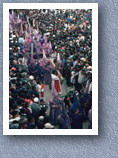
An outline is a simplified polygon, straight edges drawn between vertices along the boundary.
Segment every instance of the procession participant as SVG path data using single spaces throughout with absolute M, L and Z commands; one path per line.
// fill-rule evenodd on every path
M 47 62 L 44 69 L 44 83 L 49 85 L 51 82 L 51 74 L 52 68 L 49 61 L 47 61 Z
M 43 80 L 43 74 L 42 69 L 40 65 L 40 63 L 41 62 L 37 61 L 35 74 L 36 80 L 38 83 L 40 79 L 42 82 Z
M 61 86 L 60 79 L 58 76 L 57 72 L 55 71 L 57 70 L 53 70 L 52 75 L 51 73 L 52 83 L 52 88 L 54 85 L 54 87 L 58 94 L 62 94 Z
M 47 36 L 45 34 L 45 41 L 42 46 L 42 47 L 47 54 L 48 52 L 48 51 L 50 48 L 50 46 L 48 42 L 47 41 Z
M 63 100 L 60 99 L 57 92 L 56 91 L 54 87 L 54 85 L 52 88 L 53 92 L 53 96 L 50 100 L 49 102 L 50 110 L 50 123 L 54 125 L 59 125 L 59 127 L 66 128 L 68 128 L 69 124 L 69 121 L 68 116 L 66 112 L 65 107 Z
M 37 89 L 39 93 L 39 98 L 41 101 L 41 99 L 45 100 L 44 94 L 45 86 L 40 80 L 39 83 L 37 85 Z
M 36 53 L 38 57 L 41 57 L 41 53 L 42 47 L 40 42 L 39 41 L 39 35 L 38 33 L 36 38 L 38 39 L 35 41 L 36 51 Z
M 60 129 L 68 129 L 70 126 L 70 120 L 65 108 L 65 106 L 62 106 L 62 112 L 58 117 L 57 124 L 58 122 L 59 128 Z
M 69 110 L 69 115 L 72 119 L 71 124 L 71 128 L 74 129 L 82 129 L 83 127 L 82 128 L 83 120 L 83 114 L 82 109 L 80 104 L 79 106 L 79 102 L 75 93 L 74 94 L 74 101 Z
M 48 84 L 48 86 L 51 82 L 51 72 L 52 68 L 50 64 L 49 60 L 46 56 L 44 49 L 43 51 L 43 57 L 41 61 L 40 59 L 40 65 L 42 69 L 43 75 L 43 80 L 44 84 Z

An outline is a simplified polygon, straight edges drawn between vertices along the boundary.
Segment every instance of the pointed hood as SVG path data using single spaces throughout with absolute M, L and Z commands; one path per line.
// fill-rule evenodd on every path
M 45 52 L 43 48 L 43 58 L 47 58 Z
M 37 36 L 37 40 L 39 43 L 39 35 L 37 33 L 36 38 Z
M 14 11 L 12 9 L 12 15 L 14 18 Z
M 47 36 L 45 34 L 45 44 L 47 44 Z
M 27 43 L 30 43 L 31 42 L 30 31 L 28 35 Z
M 19 15 L 18 13 L 17 23 L 21 23 L 21 18 L 20 20 Z
M 49 48 L 52 49 L 52 45 L 50 41 L 49 44 Z
M 74 101 L 72 105 L 69 110 L 69 115 L 72 117 L 76 116 L 75 115 L 75 113 L 78 107 L 79 110 L 79 114 L 80 112 L 82 116 L 83 114 L 82 109 L 80 104 L 79 103 L 78 99 L 77 98 L 76 93 L 74 93 Z
M 9 13 L 9 17 L 10 23 L 13 19 L 13 18 L 12 14 Z
M 57 61 L 60 62 L 60 54 L 58 52 L 57 57 Z

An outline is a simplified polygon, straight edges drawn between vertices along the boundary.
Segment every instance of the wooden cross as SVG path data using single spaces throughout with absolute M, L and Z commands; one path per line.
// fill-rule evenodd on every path
M 53 68 L 56 69 L 58 75 L 61 80 L 63 80 L 63 78 L 60 72 L 58 71 L 60 70 L 57 70 L 55 65 L 52 59 L 50 58 L 49 60 Z
M 31 43 L 31 54 L 33 57 L 33 43 Z

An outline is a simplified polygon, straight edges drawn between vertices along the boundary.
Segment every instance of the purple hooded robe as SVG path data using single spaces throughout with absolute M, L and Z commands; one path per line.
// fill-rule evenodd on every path
M 64 102 L 59 98 L 58 94 L 55 89 L 56 88 L 52 87 L 53 91 L 53 96 L 50 100 L 49 102 L 50 110 L 50 123 L 54 125 L 59 125 L 59 128 L 64 129 L 65 129 L 69 128 L 70 122 L 69 118 L 66 112 Z

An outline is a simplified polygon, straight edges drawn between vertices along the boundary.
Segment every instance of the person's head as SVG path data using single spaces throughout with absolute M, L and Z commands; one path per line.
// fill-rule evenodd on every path
M 34 80 L 34 77 L 33 76 L 29 76 L 29 80 L 32 81 Z
M 41 83 L 43 82 L 39 81 L 39 85 L 41 85 Z
M 44 104 L 44 100 L 42 98 L 40 101 L 40 104 Z
M 39 101 L 39 100 L 36 96 L 34 99 L 34 103 L 38 103 Z

